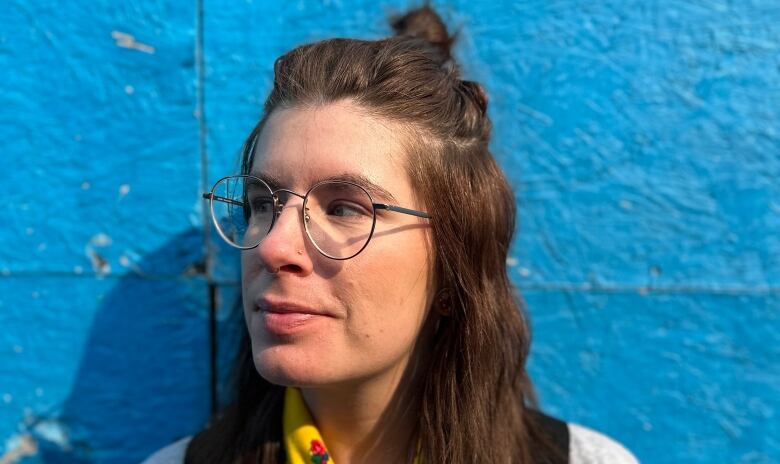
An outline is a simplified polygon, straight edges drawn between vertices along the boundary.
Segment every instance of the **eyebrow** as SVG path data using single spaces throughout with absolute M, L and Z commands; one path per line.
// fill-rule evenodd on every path
M 375 200 L 380 199 L 394 203 L 398 203 L 393 194 L 384 188 L 378 185 L 365 176 L 355 173 L 344 172 L 340 174 L 319 178 L 311 185 L 324 181 L 347 181 L 358 185 L 365 189 L 371 196 Z M 253 172 L 249 174 L 261 179 L 274 189 L 282 188 L 283 184 L 279 178 L 264 172 Z

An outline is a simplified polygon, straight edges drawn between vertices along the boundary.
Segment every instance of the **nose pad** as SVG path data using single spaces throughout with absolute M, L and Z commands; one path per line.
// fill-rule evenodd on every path
M 288 202 L 282 200 L 279 195 L 274 195 L 274 224 L 278 221 L 284 210 Z M 305 208 L 303 216 L 304 216 L 304 221 L 308 223 L 309 217 L 307 213 L 308 208 Z M 292 205 L 293 208 L 296 209 L 297 205 Z M 299 206 L 303 209 L 303 203 Z M 296 216 L 299 214 L 296 210 L 295 214 Z M 289 195 L 287 199 L 289 200 Z
M 282 201 L 278 194 L 273 196 L 275 206 L 274 207 L 274 222 L 278 219 L 282 213 L 286 203 Z M 305 223 L 308 223 L 310 221 L 309 208 L 305 204 L 305 198 L 304 201 L 301 205 L 303 209 L 303 218 Z

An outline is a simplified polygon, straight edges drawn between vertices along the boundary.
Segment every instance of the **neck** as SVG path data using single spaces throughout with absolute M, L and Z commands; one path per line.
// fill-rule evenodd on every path
M 391 371 L 344 385 L 321 387 L 301 388 L 305 401 L 334 461 L 340 464 L 364 462 L 381 463 L 394 463 L 407 462 L 410 446 L 417 445 L 412 443 L 417 415 L 418 396 L 414 395 L 418 368 L 417 363 L 408 363 Z

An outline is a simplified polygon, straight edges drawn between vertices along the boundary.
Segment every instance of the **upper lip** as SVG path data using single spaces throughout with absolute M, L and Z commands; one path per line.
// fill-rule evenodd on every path
M 330 314 L 326 311 L 316 309 L 306 305 L 286 300 L 273 298 L 266 296 L 255 299 L 255 305 L 260 311 L 278 313 L 295 313 L 330 316 Z

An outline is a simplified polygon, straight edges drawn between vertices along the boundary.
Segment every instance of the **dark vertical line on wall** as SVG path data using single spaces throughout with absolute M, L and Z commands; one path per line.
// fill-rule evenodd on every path
M 200 160 L 200 172 L 199 193 L 207 190 L 208 176 L 207 130 L 205 108 L 205 67 L 203 27 L 203 0 L 195 0 L 196 4 L 196 26 L 195 49 L 196 77 L 196 109 L 195 114 L 197 114 L 199 135 L 198 137 L 199 143 L 198 148 Z M 201 203 L 203 213 L 202 217 L 203 221 L 204 239 L 204 257 L 208 265 L 211 254 L 209 237 L 210 229 L 210 224 L 207 217 L 205 202 Z M 210 268 L 205 265 L 205 271 L 208 277 Z
M 217 322 L 216 318 L 217 300 L 217 285 L 212 283 L 209 286 L 210 313 L 209 311 L 209 330 L 210 354 L 209 358 L 210 374 L 210 391 L 211 413 L 212 416 L 216 415 L 218 407 L 217 390 Z
M 207 126 L 205 108 L 205 67 L 204 44 L 204 11 L 203 0 L 195 0 L 195 20 L 196 24 L 195 43 L 196 95 L 196 112 L 198 123 L 198 147 L 200 162 L 200 179 L 198 189 L 198 193 L 206 191 L 208 187 L 208 175 Z M 209 282 L 209 328 L 209 378 L 210 408 L 212 416 L 216 413 L 218 404 L 217 397 L 217 322 L 216 318 L 217 304 L 217 285 L 211 281 L 211 261 L 210 224 L 203 204 L 203 270 L 205 277 Z

